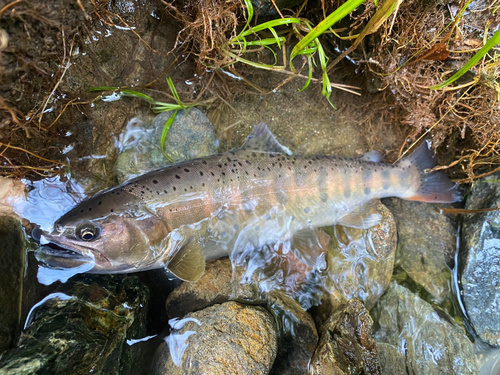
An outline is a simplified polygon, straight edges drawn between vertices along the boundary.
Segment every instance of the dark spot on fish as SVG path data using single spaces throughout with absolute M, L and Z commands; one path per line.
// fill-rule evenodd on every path
M 276 157 L 272 154 L 269 154 L 270 159 L 271 158 L 272 158 Z
M 232 171 L 231 169 L 232 173 L 236 173 L 236 172 L 233 168 Z
M 185 168 L 184 167 L 184 171 L 187 173 L 191 172 L 190 171 L 189 169 Z
M 222 164 L 218 164 L 218 167 L 221 168 L 222 168 Z
M 349 198 L 351 194 L 350 187 L 348 186 L 346 186 L 344 192 L 344 196 L 345 198 Z
M 128 192 L 131 193 L 134 191 L 131 189 L 129 189 Z
M 184 191 L 187 192 L 187 189 L 185 187 Z
M 175 175 L 176 180 L 177 179 L 178 179 L 182 178 L 178 175 Z
M 191 191 L 193 188 L 193 186 L 190 186 Z
M 364 193 L 367 195 L 371 193 L 371 189 L 367 187 L 364 189 Z
M 230 154 L 235 155 L 235 152 L 234 151 L 230 151 Z
M 304 165 L 304 169 L 307 169 L 307 165 Z
M 204 175 L 202 171 L 199 172 L 201 177 L 202 176 Z
M 279 167 L 282 168 L 282 163 L 279 163 Z
M 220 175 L 225 176 L 226 175 L 225 172 L 221 172 L 223 173 Z
M 88 211 L 92 211 L 92 208 L 89 208 Z
M 313 163 L 309 160 L 308 163 L 311 164 Z
M 256 167 L 258 168 L 256 169 L 260 171 L 262 169 L 260 167 Z
M 144 195 L 146 193 L 144 191 L 140 191 L 142 192 L 140 193 Z
M 173 190 L 176 191 L 176 187 L 174 185 Z
M 110 212 L 114 212 L 114 209 L 111 209 Z
M 271 170 L 268 166 L 267 169 L 270 173 L 271 171 Z
M 213 177 L 216 175 L 212 172 L 210 172 Z
M 158 184 L 158 181 L 157 180 L 153 180 L 154 185 L 155 184 Z
M 160 195 L 160 192 L 158 191 L 156 191 L 157 195 Z
M 255 173 L 254 175 L 255 179 L 257 176 Z
M 328 197 L 327 193 L 321 193 L 320 198 L 322 202 L 326 202 L 328 201 Z
M 99 201 L 98 203 L 99 207 L 102 203 L 102 201 Z
M 246 175 L 249 175 L 248 171 L 245 171 Z
M 121 194 L 119 193 L 116 194 L 117 196 Z
M 257 156 L 255 152 L 251 152 L 253 153 L 251 154 L 254 158 L 255 157 Z
M 217 178 L 217 182 L 220 182 L 222 180 L 218 179 Z
M 227 161 L 230 162 L 232 162 L 232 160 L 228 157 L 227 156 Z
M 250 165 L 252 163 L 250 161 L 246 160 L 245 161 L 246 163 Z
M 206 160 L 202 160 L 202 164 L 206 165 L 207 163 L 207 161 Z
M 178 166 L 177 169 L 180 169 L 182 167 Z
M 164 190 L 164 193 L 167 194 L 167 190 Z
M 306 207 L 305 209 L 304 207 L 304 211 L 306 214 L 310 212 L 310 207 Z
M 243 166 L 241 162 L 238 162 L 238 163 L 240 166 L 241 168 Z
M 202 183 L 202 187 L 205 187 L 205 183 Z
M 226 163 L 224 163 L 224 166 L 228 166 L 228 164 Z

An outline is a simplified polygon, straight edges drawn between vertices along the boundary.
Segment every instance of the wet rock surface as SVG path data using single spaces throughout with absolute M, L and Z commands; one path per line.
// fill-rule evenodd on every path
M 334 313 L 320 329 L 320 338 L 318 346 L 311 361 L 309 370 L 309 374 L 382 374 L 377 354 L 377 347 L 375 341 L 371 335 L 372 319 L 361 301 L 352 298 L 345 306 Z
M 379 328 L 374 335 L 377 342 L 386 343 L 399 350 L 404 359 L 408 374 L 478 374 L 478 369 L 474 355 L 473 345 L 461 329 L 440 317 L 430 304 L 424 301 L 404 287 L 392 282 L 387 292 L 378 302 L 371 313 Z M 384 351 L 382 364 L 384 373 L 392 371 L 397 374 L 401 367 L 392 362 L 401 358 L 395 355 L 393 349 Z M 389 354 L 391 359 L 386 359 Z
M 464 216 L 462 235 L 462 242 L 459 255 L 459 280 L 463 292 L 462 299 L 469 319 L 475 331 L 483 341 L 491 345 L 500 345 L 500 311 L 498 307 L 500 303 L 500 210 Z M 466 203 L 466 209 L 480 209 L 497 207 L 500 201 L 500 186 L 497 181 L 500 177 L 498 173 L 482 180 L 475 184 Z
M 398 348 L 390 344 L 385 343 L 381 342 L 377 342 L 377 348 L 380 365 L 383 370 L 383 375 L 408 375 L 405 360 L 405 356 L 399 352 Z
M 302 374 L 306 372 L 308 364 L 316 347 L 318 336 L 314 322 L 310 314 L 305 311 L 299 303 L 282 291 L 274 290 L 267 293 L 260 290 L 258 281 L 246 282 L 241 282 L 241 274 L 245 271 L 239 267 L 234 267 L 236 274 L 233 278 L 231 260 L 224 258 L 207 263 L 205 274 L 198 281 L 190 283 L 185 282 L 171 293 L 167 299 L 166 308 L 169 317 L 181 317 L 190 312 L 200 310 L 208 306 L 232 300 L 250 303 L 265 304 L 277 323 L 280 335 L 278 350 L 271 374 Z
M 264 308 L 257 306 L 247 306 L 234 302 L 229 302 L 212 306 L 200 311 L 188 314 L 185 318 L 172 323 L 173 329 L 169 335 L 157 350 L 151 371 L 151 375 L 182 374 L 267 374 L 270 370 L 277 352 L 278 334 L 276 324 L 271 314 Z
M 422 286 L 434 297 L 437 302 L 441 302 L 450 295 L 451 272 L 449 267 L 453 267 L 456 244 L 457 223 L 449 217 L 438 212 L 435 205 L 417 202 L 410 202 L 395 198 L 383 200 L 393 214 L 396 221 L 398 240 L 395 265 L 400 267 L 418 284 Z
M 151 124 L 146 124 L 138 119 L 130 123 L 120 136 L 121 149 L 114 167 L 119 183 L 152 170 L 164 167 L 172 163 L 165 155 L 169 156 L 173 162 L 177 162 L 212 155 L 217 153 L 216 141 L 214 129 L 207 117 L 197 107 L 187 110 L 182 110 L 178 112 L 167 134 L 164 145 L 165 154 L 161 150 L 161 136 L 166 122 L 173 112 L 163 112 L 156 116 Z
M 0 262 L 0 299 L 2 306 L 0 310 L 0 353 L 9 348 L 13 345 L 19 336 L 21 328 L 21 306 L 23 278 L 25 267 L 25 241 L 21 226 L 19 219 L 8 216 L 0 216 L 0 247 L 2 254 L 2 262 Z
M 321 323 L 325 321 L 331 313 L 354 297 L 363 301 L 367 309 L 372 308 L 378 299 L 382 295 L 389 285 L 393 268 L 397 240 L 396 227 L 392 214 L 381 202 L 378 206 L 378 211 L 382 217 L 381 221 L 375 226 L 366 230 L 338 226 L 326 230 L 332 237 L 332 247 L 327 258 L 328 266 L 328 275 L 326 282 L 327 295 L 323 297 L 322 304 L 318 309 L 318 318 Z
M 145 336 L 146 313 L 149 294 L 147 290 L 135 276 L 96 276 L 84 275 L 76 277 L 34 307 L 27 319 L 25 331 L 22 335 L 19 346 L 5 353 L 0 360 L 0 374 L 82 374 L 86 373 L 105 374 L 113 373 L 128 374 L 140 374 L 141 370 L 138 359 L 139 355 L 137 347 L 127 345 L 126 340 Z

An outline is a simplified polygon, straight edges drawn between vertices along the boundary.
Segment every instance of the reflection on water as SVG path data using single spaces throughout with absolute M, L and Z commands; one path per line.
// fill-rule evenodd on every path
M 65 177 L 66 181 L 62 181 L 60 175 L 46 179 L 32 182 L 24 181 L 29 188 L 26 200 L 19 200 L 14 203 L 14 210 L 20 217 L 26 219 L 35 224 L 40 225 L 43 230 L 51 231 L 54 223 L 61 215 L 79 202 L 85 198 L 85 193 L 82 185 L 73 179 Z
M 174 318 L 169 321 L 169 325 L 170 325 L 172 329 L 170 335 L 165 338 L 165 340 L 169 348 L 170 355 L 174 364 L 177 366 L 182 366 L 182 357 L 184 353 L 188 346 L 188 338 L 192 335 L 196 333 L 195 331 L 186 331 L 182 334 L 178 333 L 183 327 L 187 322 L 194 322 L 200 326 L 203 324 L 195 318 L 186 318 L 182 319 Z
M 63 293 L 52 293 L 47 296 L 33 306 L 30 310 L 27 317 L 25 322 L 24 329 L 26 329 L 30 326 L 33 321 L 35 317 L 37 308 L 41 306 L 46 302 L 49 300 L 57 298 L 58 299 L 62 301 L 69 300 L 77 297 L 70 296 Z

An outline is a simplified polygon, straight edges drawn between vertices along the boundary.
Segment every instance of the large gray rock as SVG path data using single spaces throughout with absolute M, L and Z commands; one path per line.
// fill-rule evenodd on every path
M 354 299 L 347 303 L 344 307 L 335 312 L 320 329 L 321 337 L 317 348 L 311 361 L 308 373 L 312 375 L 329 374 L 343 375 L 352 374 L 368 374 L 372 375 L 381 374 L 381 368 L 378 360 L 376 343 L 371 335 L 372 319 L 361 301 Z
M 457 225 L 455 221 L 445 215 L 439 213 L 435 205 L 417 202 L 410 202 L 395 198 L 383 200 L 393 214 L 396 221 L 398 240 L 395 265 L 400 267 L 417 283 L 425 288 L 435 299 L 439 303 L 449 296 L 451 291 L 451 272 L 449 267 L 453 267 L 453 261 L 456 248 L 456 241 Z
M 149 293 L 136 276 L 105 276 L 83 275 L 77 277 L 34 307 L 27 319 L 27 328 L 23 334 L 18 347 L 5 353 L 0 360 L 0 375 L 52 374 L 138 374 L 142 370 L 137 346 L 128 346 L 125 340 L 144 337 Z
M 219 305 L 215 305 L 200 311 L 188 314 L 184 319 L 171 321 L 172 330 L 166 340 L 157 349 L 151 370 L 151 375 L 202 374 L 265 374 L 269 373 L 277 352 L 278 333 L 275 321 L 271 314 L 264 308 L 256 306 L 247 306 L 234 302 L 229 302 Z
M 254 303 L 265 304 L 272 313 L 280 331 L 279 349 L 272 370 L 272 374 L 304 374 L 307 368 L 318 341 L 318 336 L 314 322 L 310 314 L 305 311 L 299 303 L 282 291 L 274 290 L 267 292 L 261 291 L 259 280 L 253 279 L 248 282 L 241 282 L 241 275 L 246 271 L 240 267 L 232 267 L 231 261 L 227 258 L 207 262 L 205 274 L 197 282 L 185 282 L 171 293 L 167 299 L 166 306 L 169 317 L 181 317 L 191 312 L 200 310 L 208 306 L 232 300 Z
M 481 339 L 491 345 L 500 345 L 500 258 L 500 210 L 481 213 L 464 215 L 461 247 L 459 257 L 459 279 L 463 292 L 462 297 L 467 315 L 474 329 Z M 497 181 L 500 178 L 500 174 L 495 174 L 477 182 L 474 186 L 466 202 L 466 209 L 480 209 L 497 207 L 500 201 L 500 186 Z
M 169 129 L 164 144 L 165 155 L 161 148 L 161 137 L 165 124 L 174 111 L 163 112 L 156 116 L 150 125 L 138 120 L 129 123 L 126 129 L 120 136 L 120 151 L 114 167 L 117 178 L 120 183 L 133 177 L 165 166 L 172 163 L 166 158 L 165 154 L 176 162 L 217 154 L 217 144 L 213 127 L 206 116 L 197 108 L 178 111 L 175 119 Z
M 439 374 L 478 374 L 478 368 L 474 354 L 474 346 L 461 329 L 441 318 L 431 305 L 412 293 L 404 287 L 392 282 L 387 292 L 378 302 L 372 311 L 372 315 L 379 327 L 374 336 L 377 342 L 386 343 L 399 350 L 403 357 L 408 374 L 430 375 Z M 388 362 L 385 356 L 383 370 L 389 369 L 388 373 L 399 374 L 401 366 Z M 386 351 L 385 355 L 389 354 L 396 360 L 402 358 L 392 355 Z
M 2 262 L 0 262 L 0 301 L 1 305 L 0 314 L 0 353 L 12 346 L 19 336 L 21 329 L 20 325 L 23 278 L 25 268 L 26 246 L 24 237 L 19 219 L 8 216 L 0 216 L 0 249 L 2 256 Z

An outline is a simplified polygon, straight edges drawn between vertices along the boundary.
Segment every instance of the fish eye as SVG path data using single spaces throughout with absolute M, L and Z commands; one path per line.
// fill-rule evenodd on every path
M 99 234 L 97 228 L 91 223 L 86 223 L 79 225 L 77 228 L 76 233 L 79 238 L 84 241 L 91 241 L 97 238 Z

